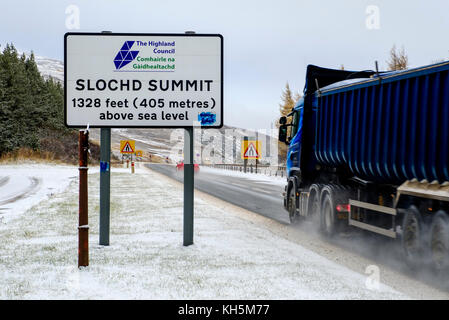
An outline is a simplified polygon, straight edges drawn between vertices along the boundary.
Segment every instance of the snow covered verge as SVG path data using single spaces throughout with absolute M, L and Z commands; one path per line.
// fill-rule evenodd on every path
M 236 171 L 218 168 L 209 167 L 205 166 L 201 166 L 200 170 L 203 172 L 206 172 L 214 174 L 218 174 L 236 177 L 263 182 L 267 182 L 278 185 L 285 186 L 286 184 L 286 178 L 284 177 L 271 175 L 271 176 L 260 173 L 257 174 L 255 173 Z
M 74 167 L 75 178 L 66 175 L 65 190 L 44 198 L 40 203 L 0 224 L 0 299 L 404 299 L 408 297 L 382 284 L 377 288 L 369 288 L 367 276 L 350 270 L 274 233 L 250 217 L 245 210 L 232 209 L 197 193 L 195 199 L 195 244 L 187 247 L 182 246 L 183 185 L 140 166 L 133 175 L 127 169 L 112 168 L 111 183 L 111 246 L 98 246 L 99 178 L 98 167 L 90 170 L 89 183 L 90 266 L 79 270 L 77 266 L 78 184 L 77 171 Z M 58 167 L 34 166 L 26 168 L 36 175 L 39 170 L 46 171 L 48 176 L 60 174 Z
M 23 214 L 27 210 L 41 201 L 56 194 L 61 192 L 67 188 L 71 180 L 77 178 L 78 174 L 78 168 L 73 166 L 61 165 L 46 165 L 34 163 L 24 163 L 20 164 L 0 165 L 0 221 L 5 222 L 13 217 Z

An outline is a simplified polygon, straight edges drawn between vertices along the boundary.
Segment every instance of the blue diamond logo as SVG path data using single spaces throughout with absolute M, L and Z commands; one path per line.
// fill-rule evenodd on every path
M 117 71 L 134 60 L 137 56 L 139 52 L 140 51 L 132 51 L 131 49 L 135 41 L 125 41 L 125 42 L 117 54 L 114 59 L 114 64 L 116 68 Z

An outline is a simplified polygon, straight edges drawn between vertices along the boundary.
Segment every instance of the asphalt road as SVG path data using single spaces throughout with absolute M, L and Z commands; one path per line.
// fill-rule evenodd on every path
M 205 172 L 200 169 L 199 172 L 195 173 L 195 188 L 201 191 L 212 195 L 225 201 L 283 223 L 289 223 L 288 215 L 283 206 L 282 194 L 284 187 L 278 184 L 265 181 L 259 181 L 242 177 L 228 176 L 221 174 L 216 174 L 209 172 Z M 176 172 L 176 167 L 172 165 L 156 164 L 146 164 L 147 167 L 183 183 L 183 171 Z

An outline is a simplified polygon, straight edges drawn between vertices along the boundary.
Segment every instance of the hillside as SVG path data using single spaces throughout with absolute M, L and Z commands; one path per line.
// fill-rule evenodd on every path
M 46 160 L 57 160 L 68 163 L 76 163 L 78 155 L 78 132 L 65 127 L 64 123 L 63 88 L 59 80 L 54 80 L 54 76 L 61 70 L 58 66 L 52 64 L 50 60 L 40 58 L 41 62 L 47 71 L 45 74 L 41 74 L 33 54 L 28 56 L 18 53 L 14 46 L 8 44 L 0 54 L 0 159 L 35 158 L 42 158 Z M 95 161 L 98 159 L 99 149 L 97 145 L 91 145 L 91 159 Z

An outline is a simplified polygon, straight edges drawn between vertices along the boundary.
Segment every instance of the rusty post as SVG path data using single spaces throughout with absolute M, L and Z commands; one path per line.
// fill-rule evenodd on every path
M 88 222 L 88 180 L 87 176 L 88 166 L 88 140 L 89 134 L 87 130 L 80 130 L 79 133 L 79 225 L 78 229 L 79 233 L 78 262 L 78 267 L 83 267 L 88 266 L 89 262 L 88 249 L 88 233 L 89 229 Z

